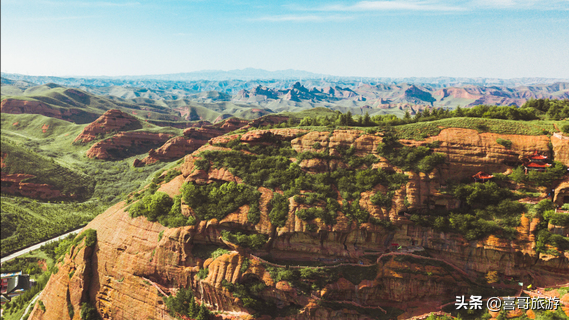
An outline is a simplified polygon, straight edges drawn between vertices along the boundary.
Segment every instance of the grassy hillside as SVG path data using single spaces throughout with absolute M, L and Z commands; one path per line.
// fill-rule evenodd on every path
M 143 158 L 145 154 L 135 156 L 119 161 L 106 161 L 89 159 L 85 154 L 89 147 L 98 140 L 85 145 L 71 143 L 86 125 L 79 125 L 70 122 L 38 115 L 22 114 L 18 115 L 1 113 L 2 153 L 9 153 L 5 160 L 7 166 L 1 170 L 8 173 L 24 173 L 36 175 L 35 179 L 25 182 L 46 183 L 51 184 L 63 190 L 83 190 L 81 199 L 72 202 L 68 200 L 46 203 L 40 201 L 2 194 L 2 241 L 1 245 L 2 255 L 26 246 L 57 235 L 85 224 L 109 206 L 121 200 L 125 195 L 147 184 L 155 172 L 169 165 L 163 162 L 140 168 L 131 167 L 135 158 Z M 169 127 L 161 127 L 145 123 L 143 131 L 168 133 L 180 135 L 183 130 Z M 44 133 L 43 126 L 48 126 Z
M 79 199 L 85 199 L 90 198 L 93 193 L 95 181 L 91 177 L 84 174 L 61 166 L 52 158 L 44 156 L 18 145 L 11 143 L 10 140 L 3 138 L 1 145 L 2 153 L 8 153 L 4 160 L 5 167 L 1 171 L 8 174 L 24 173 L 36 176 L 28 179 L 24 182 L 50 185 L 64 194 L 74 194 Z
M 416 140 L 439 134 L 442 129 L 447 128 L 464 128 L 477 130 L 483 132 L 489 132 L 503 134 L 538 135 L 548 134 L 558 131 L 554 126 L 555 121 L 520 121 L 496 119 L 476 118 L 451 118 L 432 121 L 414 123 L 396 126 L 394 128 L 399 139 L 411 139 Z

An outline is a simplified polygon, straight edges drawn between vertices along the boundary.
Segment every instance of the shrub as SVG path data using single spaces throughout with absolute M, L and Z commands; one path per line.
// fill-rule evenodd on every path
M 209 272 L 209 269 L 207 268 L 202 268 L 204 269 L 200 269 L 197 274 L 198 278 L 202 279 L 202 280 L 206 278 Z
M 93 229 L 88 229 L 84 231 L 85 235 L 85 244 L 87 247 L 91 247 L 95 245 L 97 241 L 97 231 Z
M 252 248 L 253 249 L 257 249 L 261 248 L 265 244 L 267 240 L 267 236 L 263 234 L 256 234 L 248 235 L 238 232 L 234 234 L 228 231 L 224 230 L 221 233 L 222 237 L 224 240 L 238 245 L 244 247 Z
M 143 202 L 144 202 L 147 210 L 147 214 L 146 216 L 149 221 L 157 221 L 158 217 L 162 215 L 168 214 L 172 208 L 173 202 L 172 198 L 167 194 L 163 192 L 156 192 L 155 194 L 145 200 L 143 197 Z
M 229 250 L 221 248 L 217 248 L 216 250 L 211 253 L 210 257 L 214 259 L 215 259 L 220 256 L 224 254 L 229 254 L 230 252 Z
M 569 134 L 569 124 L 566 124 L 561 127 L 561 131 L 564 133 Z
M 350 220 L 354 219 L 360 223 L 364 223 L 368 221 L 369 217 L 369 211 L 365 210 L 360 207 L 359 202 L 360 198 L 358 197 L 354 200 L 353 200 L 351 204 L 346 200 L 343 201 L 342 207 L 342 211 Z
M 394 194 L 394 192 L 387 192 L 384 196 L 384 194 L 380 192 L 376 192 L 371 198 L 371 201 L 373 204 L 381 206 L 390 209 L 392 204 L 392 198 Z
M 438 142 L 437 142 L 423 146 L 411 147 L 404 146 L 398 142 L 392 132 L 388 132 L 384 135 L 383 142 L 378 145 L 377 150 L 378 153 L 388 159 L 389 162 L 398 167 L 404 170 L 411 170 L 417 172 L 429 173 L 437 166 L 445 162 L 446 158 L 444 154 L 437 153 L 433 153 L 431 149 L 439 146 Z
M 100 319 L 100 317 L 96 310 L 92 305 L 90 302 L 82 302 L 80 312 L 81 320 L 96 320 Z
M 481 207 L 492 204 L 497 204 L 504 199 L 510 199 L 514 197 L 514 194 L 508 189 L 499 187 L 495 182 L 488 182 L 486 183 L 478 183 L 466 185 L 460 185 L 454 189 L 454 196 L 464 202 L 469 206 L 474 207 Z
M 505 147 L 506 149 L 510 149 L 512 145 L 512 142 L 510 140 L 499 138 L 497 138 L 496 142 L 501 145 Z
M 305 221 L 309 221 L 314 219 L 317 217 L 323 216 L 325 211 L 323 208 L 315 207 L 309 207 L 311 208 L 296 210 L 296 215 L 301 219 Z
M 566 174 L 567 168 L 562 162 L 555 161 L 552 166 L 547 168 L 544 172 L 530 171 L 527 176 L 527 180 L 536 184 L 540 186 L 550 187 L 553 181 L 560 179 Z
M 176 177 L 181 174 L 181 171 L 177 170 L 170 170 L 166 175 L 164 178 L 164 182 L 167 183 L 174 179 Z

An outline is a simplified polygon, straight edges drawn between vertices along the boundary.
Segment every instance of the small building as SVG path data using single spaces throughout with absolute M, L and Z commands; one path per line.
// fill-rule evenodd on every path
M 483 183 L 489 181 L 494 178 L 494 176 L 481 171 L 472 176 L 474 182 L 481 182 Z
M 2 296 L 1 302 L 4 303 L 20 295 L 31 288 L 32 284 L 30 280 L 30 276 L 21 272 L 16 273 L 2 274 L 1 277 L 1 284 L 0 293 Z
M 530 171 L 536 171 L 541 172 L 545 171 L 548 167 L 551 167 L 551 164 L 547 163 L 543 163 L 532 162 L 524 164 L 525 173 L 527 174 Z
M 533 154 L 527 157 L 530 162 L 537 163 L 547 163 L 548 161 L 548 157 L 544 155 L 539 154 L 537 151 L 536 149 Z
M 541 172 L 545 171 L 548 167 L 551 167 L 551 164 L 547 162 L 549 160 L 547 156 L 539 154 L 536 149 L 534 153 L 528 156 L 524 159 L 524 169 L 526 174 L 530 171 L 536 171 Z

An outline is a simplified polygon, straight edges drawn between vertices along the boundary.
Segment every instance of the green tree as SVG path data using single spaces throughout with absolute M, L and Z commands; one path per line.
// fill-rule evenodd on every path
M 286 223 L 288 217 L 289 205 L 289 200 L 284 196 L 276 192 L 275 192 L 269 204 L 271 208 L 269 215 L 270 220 L 272 224 L 278 227 L 283 227 Z
M 159 215 L 163 215 L 169 213 L 171 209 L 174 202 L 171 197 L 167 194 L 163 192 L 156 192 L 150 199 L 147 205 L 147 217 L 149 221 L 157 221 Z

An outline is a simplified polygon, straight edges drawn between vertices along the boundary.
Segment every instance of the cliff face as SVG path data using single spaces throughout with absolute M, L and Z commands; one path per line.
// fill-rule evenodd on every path
M 93 254 L 92 248 L 79 245 L 72 248 L 71 252 L 65 256 L 64 261 L 57 273 L 53 274 L 49 282 L 46 286 L 43 292 L 50 292 L 50 295 L 42 294 L 39 299 L 46 305 L 52 306 L 44 311 L 36 304 L 32 312 L 36 319 L 63 319 L 61 320 L 81 319 L 80 312 L 81 303 L 89 301 L 89 287 L 92 282 L 92 262 L 91 258 Z
M 446 128 L 441 131 L 439 135 L 427 138 L 425 141 L 401 140 L 403 144 L 411 146 L 422 145 L 436 141 L 440 141 L 440 146 L 434 150 L 447 156 L 448 167 L 443 167 L 441 173 L 442 179 L 452 178 L 458 180 L 471 176 L 477 172 L 484 171 L 489 173 L 504 172 L 513 165 L 521 164 L 521 158 L 536 151 L 552 157 L 548 145 L 551 140 L 548 136 L 509 135 L 490 133 L 480 133 L 476 130 L 457 128 Z M 512 141 L 512 146 L 507 148 L 497 143 L 498 138 Z M 565 158 L 565 152 L 559 149 L 562 153 L 558 155 Z
M 262 282 L 267 287 L 258 294 L 278 308 L 290 306 L 301 310 L 286 319 L 323 319 L 334 317 L 345 319 L 365 319 L 375 312 L 383 312 L 410 318 L 427 305 L 434 312 L 440 304 L 468 291 L 481 275 L 489 271 L 499 271 L 502 275 L 541 285 L 566 281 L 569 265 L 567 256 L 536 255 L 534 231 L 541 220 L 522 217 L 515 241 L 491 236 L 470 242 L 457 233 L 441 233 L 414 224 L 401 214 L 407 208 L 425 208 L 430 200 L 451 201 L 440 191 L 448 179 L 459 179 L 478 171 L 496 172 L 505 171 L 509 162 L 517 162 L 519 157 L 534 151 L 549 152 L 548 137 L 483 134 L 467 129 L 444 129 L 438 136 L 422 141 L 401 141 L 407 145 L 419 145 L 437 140 L 441 142 L 436 151 L 447 155 L 447 163 L 429 174 L 408 172 L 409 181 L 395 191 L 390 208 L 373 204 L 370 199 L 377 190 L 387 191 L 386 187 L 379 185 L 360 195 L 360 206 L 377 219 L 389 220 L 395 227 L 387 228 L 369 223 L 356 223 L 338 211 L 335 225 L 327 225 L 317 219 L 309 223 L 298 218 L 295 211 L 306 206 L 290 198 L 287 223 L 279 229 L 270 222 L 270 201 L 277 189 L 259 188 L 260 221 L 254 225 L 248 222 L 248 205 L 244 205 L 221 220 L 202 221 L 193 226 L 170 228 L 149 221 L 144 217 L 130 218 L 120 202 L 86 226 L 98 231 L 97 244 L 91 259 L 67 258 L 56 277 L 64 270 L 91 268 L 91 272 L 80 273 L 82 286 L 77 285 L 63 272 L 67 279 L 52 278 L 40 298 L 48 311 L 66 319 L 63 311 L 68 309 L 62 294 L 69 291 L 71 304 L 76 309 L 81 298 L 91 300 L 104 319 L 170 319 L 161 295 L 174 294 L 179 287 L 191 288 L 198 301 L 206 303 L 211 310 L 221 310 L 226 317 L 245 318 L 255 311 L 244 306 L 244 298 L 234 296 L 223 284 L 253 280 Z M 323 152 L 327 148 L 333 156 L 338 146 L 353 147 L 355 156 L 374 155 L 381 160 L 372 167 L 398 169 L 376 154 L 376 147 L 382 140 L 381 136 L 354 130 L 335 130 L 331 132 L 308 132 L 296 129 L 253 130 L 242 135 L 215 138 L 211 143 L 220 143 L 239 138 L 244 143 L 262 145 L 274 140 L 289 141 L 295 151 Z M 198 153 L 205 150 L 230 150 L 206 144 L 184 159 L 179 168 L 182 174 L 159 189 L 175 196 L 184 180 L 200 184 L 216 181 L 232 181 L 240 184 L 243 180 L 222 167 L 199 171 L 195 166 Z M 309 295 L 297 289 L 303 285 L 276 279 L 271 268 L 296 270 L 295 265 L 315 260 L 334 265 L 326 267 L 326 274 L 336 277 L 319 287 L 314 281 L 303 284 L 313 288 Z M 265 234 L 270 239 L 262 249 L 253 251 L 225 242 L 219 237 L 224 230 Z M 308 172 L 324 172 L 347 165 L 337 158 L 306 159 L 299 165 Z M 202 258 L 197 252 L 207 244 L 230 249 L 231 253 L 212 258 Z M 498 137 L 512 141 L 512 146 L 509 150 L 495 142 Z M 553 146 L 555 159 L 567 157 L 563 148 Z M 49 319 L 37 307 L 29 319 Z M 256 255 L 277 258 L 279 265 L 262 260 Z M 182 213 L 186 216 L 192 215 L 192 209 L 182 203 Z M 204 130 L 191 130 L 189 135 L 204 134 Z M 197 272 L 208 269 L 207 275 L 201 279 Z M 390 252 L 399 246 L 405 247 L 401 252 Z

